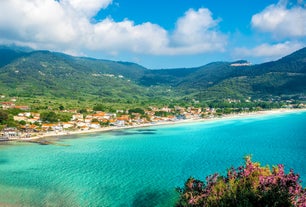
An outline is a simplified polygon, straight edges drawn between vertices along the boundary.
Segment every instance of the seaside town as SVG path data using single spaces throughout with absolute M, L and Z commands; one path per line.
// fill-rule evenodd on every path
M 173 123 L 185 120 L 191 120 L 210 119 L 223 116 L 229 114 L 233 114 L 250 113 L 256 111 L 262 111 L 264 108 L 257 107 L 256 109 L 244 108 L 225 108 L 197 107 L 191 106 L 185 107 L 177 106 L 160 108 L 151 106 L 146 109 L 137 108 L 126 110 L 116 110 L 113 112 L 108 112 L 91 108 L 82 111 L 78 110 L 65 110 L 63 106 L 58 109 L 40 113 L 32 111 L 30 107 L 26 105 L 16 105 L 16 97 L 7 102 L 2 102 L 0 106 L 0 121 L 5 123 L 5 120 L 13 119 L 10 124 L 2 124 L 0 130 L 0 141 L 15 140 L 29 140 L 38 139 L 44 137 L 53 136 L 68 135 L 74 133 L 84 133 L 109 130 L 124 128 L 147 126 L 161 124 Z M 281 107 L 287 109 L 300 108 L 304 108 L 305 104 L 294 104 L 291 100 Z M 239 100 L 228 99 L 227 103 L 239 102 Z M 9 116 L 7 111 L 14 110 L 14 113 Z M 62 116 L 58 116 L 59 112 Z
M 111 128 L 119 128 L 133 126 L 139 126 L 147 124 L 154 124 L 162 122 L 173 122 L 185 119 L 200 119 L 204 114 L 211 115 L 215 114 L 215 110 L 207 108 L 203 112 L 201 108 L 188 107 L 187 109 L 182 107 L 176 107 L 172 109 L 167 107 L 159 108 L 151 107 L 147 110 L 143 110 L 139 108 L 131 110 L 117 110 L 113 113 L 101 111 L 95 111 L 92 109 L 87 109 L 85 113 L 79 113 L 78 110 L 61 110 L 60 113 L 67 114 L 70 119 L 65 121 L 57 120 L 48 120 L 48 118 L 42 118 L 40 113 L 30 111 L 32 110 L 27 106 L 19 106 L 14 104 L 14 102 L 1 102 L 2 110 L 17 109 L 21 112 L 14 116 L 13 119 L 16 123 L 20 123 L 18 127 L 4 127 L 1 132 L 1 140 L 12 139 L 19 139 L 35 137 L 42 135 L 51 134 L 51 132 L 61 134 L 65 132 L 69 133 L 74 131 L 83 132 L 87 132 L 102 129 Z M 55 114 L 53 111 L 48 113 L 48 115 Z

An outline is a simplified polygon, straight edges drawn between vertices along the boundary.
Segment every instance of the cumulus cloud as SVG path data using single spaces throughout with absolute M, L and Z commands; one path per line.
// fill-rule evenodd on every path
M 280 58 L 293 52 L 299 49 L 303 48 L 303 44 L 299 42 L 293 42 L 287 41 L 283 43 L 271 44 L 262 44 L 256 47 L 250 49 L 246 48 L 236 48 L 234 51 L 234 56 L 241 58 L 248 58 L 253 57 L 258 58 L 263 58 L 266 60 L 274 60 Z
M 88 1 L 80 0 L 60 0 L 62 6 L 70 8 L 69 7 L 77 12 L 82 14 L 88 17 L 92 17 L 93 16 L 101 9 L 105 8 L 110 4 L 112 3 L 112 0 L 86 0 Z
M 99 50 L 108 50 L 114 53 L 117 51 L 126 51 L 148 53 L 158 53 L 168 42 L 167 33 L 164 29 L 159 26 L 155 24 L 148 23 L 144 23 L 139 25 L 135 25 L 133 21 L 127 20 L 120 22 L 114 22 L 112 19 L 108 18 L 93 26 L 93 30 L 94 28 L 92 39 L 86 43 L 90 49 Z
M 171 55 L 176 54 L 191 54 L 212 51 L 223 50 L 226 43 L 226 36 L 222 34 L 217 30 L 218 20 L 214 20 L 211 13 L 208 9 L 188 10 L 183 17 L 179 18 L 177 22 L 175 31 L 171 33 L 158 25 L 147 22 L 136 25 L 133 21 L 126 19 L 120 22 L 116 22 L 109 17 L 99 22 L 93 22 L 92 19 L 100 10 L 105 8 L 111 4 L 112 0 L 21 0 L 6 0 L 0 2 L 0 43 L 15 43 L 29 46 L 39 49 L 49 49 L 53 50 L 81 52 L 84 50 L 94 50 L 114 54 L 122 52 L 128 52 L 154 54 L 160 55 L 161 54 Z
M 75 40 L 77 34 L 74 27 L 73 19 L 69 18 L 66 18 L 66 14 L 62 7 L 56 1 L 40 0 L 26 0 L 22 1 L 12 0 L 7 1 L 1 1 L 0 4 L 1 11 L 0 16 L 0 22 L 1 40 L 7 40 L 23 42 L 34 45 L 37 44 L 48 44 L 50 45 L 70 42 Z
M 220 20 L 213 20 L 211 12 L 205 8 L 201 8 L 197 11 L 190 9 L 188 10 L 183 17 L 179 18 L 176 24 L 176 29 L 172 37 L 172 43 L 175 49 L 187 51 L 191 52 L 210 51 L 217 50 L 215 51 L 220 51 L 224 50 L 227 40 L 226 36 L 217 31 L 217 26 Z
M 253 27 L 259 31 L 271 33 L 275 38 L 306 37 L 306 9 L 301 4 L 294 6 L 288 8 L 287 1 L 280 1 L 278 4 L 269 6 L 259 13 L 254 15 L 251 22 Z

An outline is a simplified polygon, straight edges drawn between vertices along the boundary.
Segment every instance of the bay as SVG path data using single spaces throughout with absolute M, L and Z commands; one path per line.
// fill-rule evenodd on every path
M 215 172 L 225 173 L 227 168 L 232 166 L 237 167 L 243 164 L 243 156 L 252 155 L 252 159 L 266 165 L 284 164 L 287 172 L 291 167 L 302 176 L 304 188 L 306 181 L 306 112 L 301 112 L 231 119 L 162 126 L 158 126 L 75 136 L 56 140 L 57 145 L 41 145 L 26 143 L 0 146 L 0 206 L 122 206 L 173 206 L 178 196 L 174 187 L 183 186 L 185 180 L 191 176 L 202 179 Z

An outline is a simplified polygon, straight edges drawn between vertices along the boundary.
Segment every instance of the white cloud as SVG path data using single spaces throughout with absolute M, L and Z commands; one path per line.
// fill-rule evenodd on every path
M 149 23 L 144 23 L 139 25 L 135 25 L 134 22 L 127 20 L 120 22 L 114 22 L 112 19 L 108 18 L 93 26 L 93 38 L 86 44 L 90 49 L 99 50 L 108 50 L 114 53 L 117 51 L 129 51 L 139 53 L 158 53 L 168 41 L 167 37 L 167 33 L 164 29 L 157 25 Z
M 253 57 L 258 58 L 263 58 L 265 61 L 278 59 L 293 52 L 302 48 L 306 46 L 301 43 L 297 42 L 291 42 L 287 41 L 287 42 L 275 44 L 262 44 L 258 46 L 251 49 L 245 48 L 236 48 L 234 51 L 234 56 L 237 58 L 248 58 Z
M 226 44 L 227 40 L 226 36 L 218 31 L 217 26 L 220 20 L 213 20 L 211 12 L 205 8 L 201 8 L 197 11 L 190 9 L 188 10 L 183 17 L 179 18 L 176 24 L 176 29 L 173 34 L 171 42 L 174 47 L 172 48 L 174 53 L 182 53 L 180 52 L 194 53 L 210 51 L 223 51 Z
M 57 2 L 46 0 L 25 0 L 23 1 L 12 0 L 8 1 L 1 1 L 0 6 L 1 10 L 0 15 L 0 23 L 1 39 L 10 39 L 13 41 L 17 41 L 41 44 L 66 43 L 75 40 L 76 33 L 72 19 L 66 17 L 65 11 L 63 9 Z
M 211 12 L 207 9 L 200 8 L 197 12 L 191 9 L 187 11 L 183 17 L 179 18 L 176 24 L 176 28 L 172 35 L 167 31 L 158 25 L 147 22 L 139 25 L 135 25 L 134 22 L 127 19 L 121 22 L 114 22 L 112 19 L 108 18 L 93 26 L 94 30 L 94 35 L 90 45 L 91 49 L 102 50 L 108 49 L 114 53 L 116 52 L 113 50 L 123 51 L 131 51 L 137 53 L 142 53 L 160 55 L 192 54 L 213 51 L 223 51 L 226 44 L 226 36 L 218 32 L 216 28 L 218 22 L 211 17 Z
M 263 32 L 267 32 L 271 33 L 273 37 L 277 38 L 304 37 L 306 36 L 306 9 L 302 6 L 294 6 L 290 8 L 287 8 L 287 1 L 281 1 L 276 5 L 271 5 L 266 8 L 260 13 L 256 14 L 252 18 L 252 26 L 256 29 Z
M 74 10 L 79 13 L 79 12 L 88 17 L 93 17 L 100 9 L 104 9 L 105 8 L 110 4 L 112 3 L 112 0 L 61 0 L 60 3 L 65 7 L 70 7 Z
M 71 51 L 71 53 L 82 53 L 82 51 L 94 50 L 100 52 L 114 54 L 122 52 L 127 52 L 153 54 L 157 55 L 190 54 L 223 50 L 226 43 L 226 36 L 222 34 L 217 30 L 219 20 L 214 20 L 211 13 L 208 9 L 188 10 L 183 17 L 179 18 L 176 25 L 176 30 L 171 34 L 159 25 L 148 22 L 136 25 L 133 21 L 126 19 L 120 22 L 116 22 L 110 18 L 106 18 L 100 22 L 92 23 L 92 19 L 98 11 L 105 8 L 112 3 L 112 0 L 62 0 L 58 1 L 52 0 L 6 0 L 0 2 L 0 43 L 13 43 L 30 46 L 36 49 L 47 49 L 61 51 Z

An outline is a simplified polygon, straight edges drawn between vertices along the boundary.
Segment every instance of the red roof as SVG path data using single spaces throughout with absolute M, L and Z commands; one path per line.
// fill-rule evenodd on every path
M 0 104 L 5 105 L 14 105 L 14 103 L 12 102 L 3 102 Z

